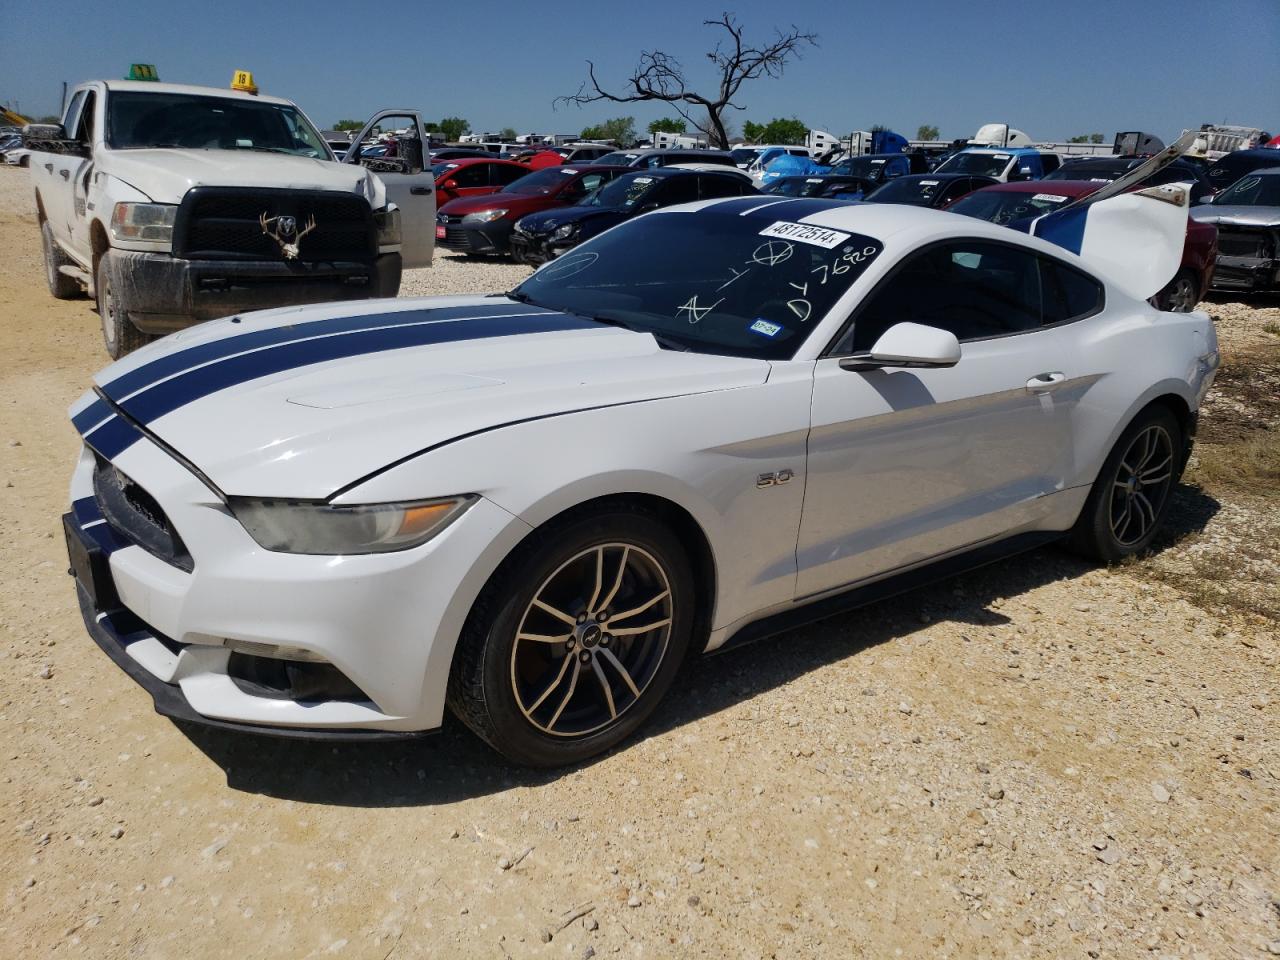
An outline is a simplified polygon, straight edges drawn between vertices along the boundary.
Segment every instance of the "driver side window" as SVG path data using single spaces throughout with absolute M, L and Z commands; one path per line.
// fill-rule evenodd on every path
M 939 244 L 910 256 L 896 272 L 875 289 L 855 316 L 853 331 L 844 338 L 838 353 L 867 353 L 882 334 L 897 323 L 912 322 L 951 331 L 962 342 L 1024 332 L 1039 328 L 1044 322 L 1039 264 L 1036 255 L 1012 246 L 980 241 L 958 241 Z

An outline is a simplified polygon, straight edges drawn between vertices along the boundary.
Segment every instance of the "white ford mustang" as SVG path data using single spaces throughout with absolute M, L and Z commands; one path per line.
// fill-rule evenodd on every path
M 162 340 L 105 369 L 71 413 L 84 442 L 64 523 L 85 624 L 101 647 L 152 694 L 161 713 L 207 724 L 306 737 L 380 738 L 437 729 L 446 706 L 509 759 L 542 766 L 576 761 L 619 743 L 655 709 L 687 655 L 826 615 L 936 575 L 1060 537 L 1100 560 L 1117 560 L 1151 544 L 1187 456 L 1199 406 L 1218 365 L 1215 331 L 1204 313 L 1164 314 L 1143 302 L 1175 272 L 1185 233 L 1186 195 L 1168 187 L 1082 209 L 1075 225 L 1058 223 L 1056 243 L 941 211 L 756 197 L 671 208 L 625 223 L 542 268 L 508 296 L 381 301 L 276 310 L 215 321 Z

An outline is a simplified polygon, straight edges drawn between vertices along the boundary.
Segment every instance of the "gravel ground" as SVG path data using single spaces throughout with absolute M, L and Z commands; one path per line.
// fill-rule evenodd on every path
M 0 372 L 0 725 L 0 941 L 20 956 L 117 958 L 226 957 L 616 957 L 1259 958 L 1280 952 L 1280 635 L 1274 589 L 1278 540 L 1274 495 L 1198 478 L 1250 423 L 1256 436 L 1275 436 L 1273 305 L 1212 303 L 1230 370 L 1205 412 L 1199 465 L 1181 489 L 1164 549 L 1151 557 L 1105 570 L 1049 548 L 771 641 L 692 664 L 645 737 L 576 770 L 538 775 L 507 767 L 454 723 L 422 743 L 331 747 L 183 729 L 155 715 L 145 695 L 84 637 L 57 524 L 77 443 L 64 412 L 105 359 L 91 305 L 47 296 L 26 174 L 0 169 L 0 330 L 10 362 Z M 406 293 L 504 290 L 527 270 L 442 257 L 434 269 L 406 276 Z
M 400 295 L 409 297 L 451 294 L 484 294 L 507 291 L 516 286 L 533 272 L 533 268 L 504 259 L 492 258 L 473 258 L 437 249 L 432 268 L 404 271 Z

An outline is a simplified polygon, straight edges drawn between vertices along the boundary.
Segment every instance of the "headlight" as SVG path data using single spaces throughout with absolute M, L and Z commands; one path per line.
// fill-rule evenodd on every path
M 398 207 L 390 206 L 383 210 L 375 212 L 374 218 L 377 229 L 377 241 L 379 246 L 398 245 L 402 243 L 401 222 L 401 212 Z
M 507 210 L 499 208 L 490 210 L 467 214 L 463 216 L 462 223 L 488 223 L 499 219 L 506 215 Z
M 551 239 L 556 240 L 570 238 L 577 230 L 577 223 L 568 223 L 554 230 L 551 234 Z
M 177 209 L 177 205 L 145 203 L 122 202 L 116 204 L 113 211 L 110 227 L 113 237 L 118 240 L 157 242 L 172 242 L 173 227 Z
M 265 499 L 233 498 L 229 504 L 233 513 L 256 542 L 269 551 L 315 555 L 343 555 L 380 553 L 407 549 L 420 545 L 439 533 L 473 503 L 477 497 L 471 495 L 420 501 L 350 506 Z

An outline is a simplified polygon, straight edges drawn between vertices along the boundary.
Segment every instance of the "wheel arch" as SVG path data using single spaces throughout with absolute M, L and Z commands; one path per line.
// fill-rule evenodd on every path
M 1170 411 L 1177 420 L 1182 431 L 1183 450 L 1181 467 L 1184 467 L 1189 449 L 1188 439 L 1194 432 L 1198 407 L 1198 401 L 1188 384 L 1182 380 L 1170 379 L 1153 385 L 1132 403 L 1124 416 L 1118 418 L 1109 436 L 1101 447 L 1100 456 L 1091 471 L 1090 483 L 1095 482 L 1107 458 L 1125 430 L 1146 410 L 1153 406 L 1161 406 Z

